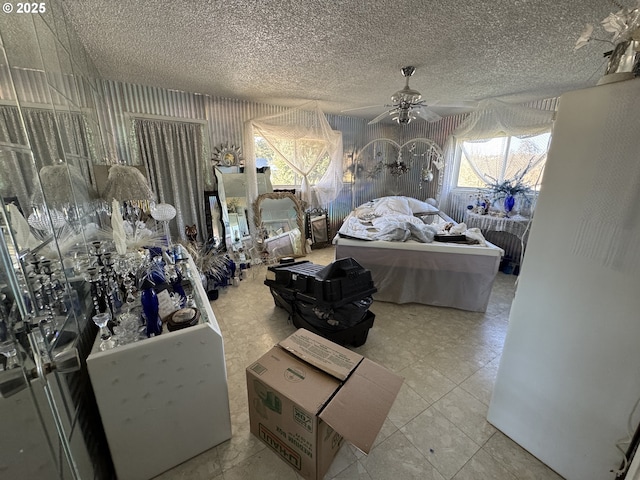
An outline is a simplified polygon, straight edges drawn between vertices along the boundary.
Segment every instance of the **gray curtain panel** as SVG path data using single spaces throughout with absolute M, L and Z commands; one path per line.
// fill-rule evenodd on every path
M 51 111 L 35 109 L 23 109 L 23 116 L 31 147 L 34 154 L 36 164 L 39 169 L 47 165 L 54 165 L 58 159 L 65 159 L 63 143 L 60 134 L 60 130 L 56 121 L 55 114 Z
M 0 190 L 3 196 L 16 196 L 23 211 L 28 214 L 30 203 L 42 201 L 42 191 L 36 180 L 37 174 L 42 167 L 55 165 L 58 160 L 64 160 L 70 165 L 77 167 L 82 173 L 83 180 L 89 188 L 94 184 L 92 166 L 92 139 L 84 118 L 81 114 L 66 112 L 55 112 L 46 109 L 22 108 L 25 130 L 22 125 L 17 107 L 9 106 L 0 106 L 0 145 L 3 149 L 0 153 Z M 31 157 L 32 152 L 35 163 Z
M 29 212 L 30 197 L 34 187 L 34 180 L 38 174 L 34 167 L 26 136 L 21 124 L 18 109 L 15 107 L 1 106 L 0 112 L 0 193 L 4 199 L 16 198 L 18 205 L 23 212 Z
M 172 204 L 176 209 L 176 218 L 169 223 L 172 237 L 186 239 L 184 226 L 196 224 L 198 231 L 198 241 L 206 240 L 206 228 L 203 197 L 205 160 L 203 156 L 203 137 L 201 124 L 179 122 L 136 119 L 133 124 L 140 157 L 148 172 L 151 185 L 158 198 L 158 202 Z

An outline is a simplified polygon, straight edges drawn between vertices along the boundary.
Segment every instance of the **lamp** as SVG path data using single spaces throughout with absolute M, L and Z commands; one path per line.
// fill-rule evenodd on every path
M 29 216 L 27 221 L 29 225 L 39 231 L 51 234 L 66 224 L 66 220 L 64 214 L 58 210 L 53 208 L 49 208 L 45 205 L 40 206 L 34 206 L 34 211 Z
M 103 198 L 108 201 L 115 199 L 119 201 L 150 201 L 154 199 L 154 195 L 148 182 L 144 175 L 137 168 L 127 165 L 112 165 L 109 170 L 108 177 L 103 194 Z
M 412 66 L 402 67 L 401 71 L 406 80 L 405 87 L 395 93 L 391 97 L 392 104 L 396 105 L 396 109 L 390 113 L 395 116 L 391 118 L 399 124 L 407 124 L 416 118 L 413 109 L 421 106 L 421 102 L 422 95 L 417 91 L 409 87 L 409 80 L 415 71 L 415 67 Z
M 396 115 L 391 119 L 400 124 L 407 124 L 416 118 L 412 111 L 412 106 L 411 102 L 405 101 L 403 100 L 397 108 L 395 113 Z
M 120 164 L 116 164 L 109 167 L 107 180 L 102 195 L 103 199 L 112 204 L 112 227 L 114 231 L 114 239 L 117 243 L 119 253 L 131 247 L 138 246 L 150 246 L 159 243 L 159 235 L 154 235 L 147 229 L 138 226 L 138 221 L 144 218 L 143 213 L 150 214 L 150 203 L 154 200 L 155 196 L 144 174 L 134 166 Z M 117 217 L 119 204 L 122 204 L 122 216 L 127 220 L 131 227 L 131 234 L 125 233 L 125 227 Z
M 168 224 L 176 215 L 176 210 L 173 205 L 164 203 L 156 204 L 151 208 L 151 215 L 156 221 L 160 221 L 163 223 L 167 246 L 171 246 L 171 240 L 169 228 Z
M 44 166 L 40 169 L 39 173 L 41 188 L 36 190 L 32 196 L 31 201 L 32 205 L 45 205 L 65 209 L 70 204 L 86 204 L 96 197 L 95 191 L 88 185 L 84 176 L 79 168 L 73 165 L 69 165 L 62 160 L 58 160 L 56 164 Z

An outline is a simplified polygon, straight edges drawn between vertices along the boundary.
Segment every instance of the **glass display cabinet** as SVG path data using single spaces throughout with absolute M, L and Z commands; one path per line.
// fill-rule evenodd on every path
M 195 432 L 167 433 L 176 443 L 206 448 L 230 437 L 228 396 L 221 334 L 197 274 L 190 284 L 192 299 L 202 315 L 195 326 L 101 352 L 105 326 L 95 314 L 120 311 L 118 303 L 133 301 L 133 286 L 132 257 L 116 253 L 115 242 L 103 237 L 114 207 L 97 198 L 94 166 L 110 157 L 115 141 L 107 126 L 109 116 L 99 77 L 63 10 L 60 0 L 48 0 L 44 14 L 0 16 L 0 430 L 0 474 L 1 478 L 84 479 L 111 479 L 117 476 L 111 454 L 121 442 L 112 438 L 105 423 L 132 420 L 136 433 L 129 438 L 144 438 L 143 443 L 152 445 L 164 421 L 155 414 L 151 423 L 149 413 L 157 407 L 173 419 L 174 412 L 161 402 L 144 410 L 119 406 L 116 420 L 104 409 L 105 389 L 92 389 L 92 376 L 104 374 L 101 362 L 115 362 L 130 355 L 139 373 L 158 374 L 175 392 L 174 406 L 193 398 L 218 410 L 211 416 L 204 406 L 184 408 L 191 416 L 183 421 Z M 199 365 L 194 385 L 178 382 L 177 367 L 191 359 Z M 177 457 L 163 454 L 153 462 L 156 473 L 172 466 L 166 462 L 187 460 L 176 447 Z M 141 355 L 166 363 L 148 368 Z M 189 347 L 191 356 L 177 356 L 180 346 Z M 221 224 L 214 236 L 225 237 Z M 105 328 L 115 331 L 120 325 L 111 323 Z M 132 462 L 141 458 L 131 454 Z M 134 478 L 125 473 L 119 478 Z
M 47 1 L 45 13 L 29 15 L 2 15 L 0 21 L 0 352 L 0 467 L 3 478 L 56 478 L 60 479 L 111 478 L 113 470 L 108 456 L 101 455 L 106 443 L 84 361 L 93 344 L 97 328 L 89 319 L 92 306 L 88 284 L 79 273 L 77 261 L 87 254 L 86 232 L 99 227 L 99 204 L 95 203 L 92 165 L 104 157 L 102 118 L 105 107 L 96 72 L 57 0 Z

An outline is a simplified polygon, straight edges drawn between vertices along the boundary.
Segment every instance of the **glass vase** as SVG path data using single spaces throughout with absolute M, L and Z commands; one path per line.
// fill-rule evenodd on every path
M 504 210 L 508 217 L 511 213 L 515 205 L 515 197 L 511 195 L 507 195 L 504 199 Z

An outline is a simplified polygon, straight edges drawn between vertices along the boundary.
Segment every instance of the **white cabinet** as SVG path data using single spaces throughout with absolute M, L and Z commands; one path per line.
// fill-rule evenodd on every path
M 230 438 L 231 428 L 223 339 L 217 322 L 201 284 L 196 280 L 194 288 L 202 315 L 201 324 L 103 352 L 95 350 L 87 359 L 88 369 L 117 475 L 120 480 L 149 479 Z M 190 260 L 190 267 L 195 273 L 195 267 Z

